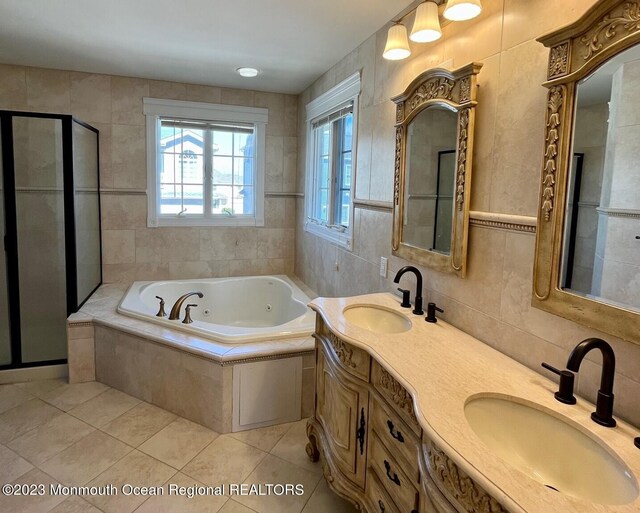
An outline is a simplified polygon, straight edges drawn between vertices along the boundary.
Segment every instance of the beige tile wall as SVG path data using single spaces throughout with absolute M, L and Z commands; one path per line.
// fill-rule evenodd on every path
M 535 38 L 577 19 L 595 0 L 483 0 L 484 13 L 474 21 L 447 25 L 441 42 L 430 45 L 412 45 L 413 56 L 403 62 L 389 62 L 381 58 L 387 27 L 376 33 L 326 73 L 300 95 L 299 110 L 298 191 L 304 192 L 304 105 L 355 71 L 362 69 L 362 88 L 358 126 L 356 198 L 390 202 L 392 194 L 395 109 L 389 99 L 402 91 L 417 74 L 452 59 L 455 69 L 473 60 L 485 63 L 480 75 L 471 210 L 537 216 L 546 91 L 541 85 L 546 79 L 547 51 Z M 470 238 L 469 273 L 465 280 L 423 269 L 426 300 L 435 301 L 445 309 L 443 318 L 537 371 L 542 360 L 563 367 L 571 349 L 582 339 L 598 335 L 613 343 L 618 359 L 616 390 L 616 413 L 640 426 L 640 346 L 597 332 L 531 307 L 531 284 L 535 237 L 526 233 L 472 226 Z M 356 208 L 354 223 L 354 252 L 347 252 L 303 231 L 303 199 L 298 200 L 295 274 L 321 295 L 350 295 L 397 288 L 391 281 L 398 268 L 409 263 L 391 256 L 391 211 Z M 594 400 L 599 378 L 601 357 L 592 355 L 579 374 L 579 393 Z M 390 280 L 378 276 L 380 256 L 390 257 Z
M 137 279 L 144 280 L 227 276 L 233 275 L 292 273 L 295 231 L 295 198 L 290 194 L 296 191 L 297 139 L 297 96 L 134 78 L 33 68 L 0 64 L 0 109 L 47 112 L 74 115 L 100 129 L 100 156 L 102 199 L 103 269 L 105 282 L 129 282 Z M 142 110 L 142 98 L 146 96 L 161 98 L 264 107 L 269 109 L 266 144 L 266 175 L 265 228 L 146 228 L 146 173 L 145 119 Z
M 304 105 L 358 69 L 362 71 L 358 140 L 356 198 L 389 202 L 392 196 L 394 107 L 388 99 L 402 91 L 417 73 L 452 59 L 455 68 L 474 60 L 482 61 L 477 119 L 472 202 L 473 210 L 536 216 L 540 172 L 545 91 L 540 85 L 545 79 L 546 50 L 534 38 L 578 18 L 595 0 L 535 0 L 484 0 L 484 12 L 477 20 L 446 26 L 443 39 L 435 45 L 412 45 L 414 55 L 405 61 L 393 63 L 380 58 L 386 35 L 386 27 L 365 41 L 297 97 L 250 91 L 121 77 L 0 65 L 0 109 L 72 113 L 99 128 L 103 194 L 104 266 L 105 282 L 242 274 L 292 272 L 295 240 L 295 273 L 321 295 L 351 295 L 396 288 L 391 282 L 378 276 L 379 256 L 390 256 L 391 220 L 390 210 L 357 208 L 354 215 L 355 249 L 350 253 L 302 231 L 303 199 L 274 196 L 266 198 L 266 227 L 229 229 L 195 228 L 146 228 L 146 173 L 142 96 L 268 107 L 271 115 L 267 133 L 267 191 L 274 193 L 304 192 L 304 132 Z M 640 426 L 640 410 L 633 399 L 640 396 L 640 347 L 588 329 L 530 307 L 530 297 L 534 236 L 474 226 L 471 230 L 469 274 L 465 281 L 425 270 L 425 297 L 445 307 L 445 319 L 536 370 L 542 360 L 562 366 L 571 348 L 586 336 L 602 336 L 614 345 L 618 358 L 616 412 Z M 599 356 L 585 364 L 579 379 L 580 392 L 593 400 L 599 375 Z M 406 262 L 391 257 L 390 277 Z

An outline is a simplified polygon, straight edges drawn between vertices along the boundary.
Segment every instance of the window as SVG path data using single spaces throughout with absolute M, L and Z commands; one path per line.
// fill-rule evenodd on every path
M 348 249 L 352 248 L 352 199 L 355 175 L 353 171 L 355 160 L 354 136 L 356 124 L 357 108 L 357 99 L 360 89 L 360 81 L 359 74 L 355 74 L 340 84 L 307 105 L 307 185 L 307 215 L 305 225 L 306 230 L 330 240 Z
M 144 112 L 147 118 L 148 201 L 148 226 L 200 226 L 233 225 L 264 226 L 264 185 L 265 133 L 268 111 L 264 109 L 144 98 Z

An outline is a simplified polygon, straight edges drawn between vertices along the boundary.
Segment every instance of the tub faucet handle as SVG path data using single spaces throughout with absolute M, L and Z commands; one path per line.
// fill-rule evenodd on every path
M 164 308 L 165 302 L 163 298 L 159 296 L 155 296 L 156 298 L 160 300 L 159 310 L 157 314 L 155 315 L 158 317 L 165 317 L 166 315 Z
M 193 321 L 190 314 L 190 310 L 192 307 L 196 307 L 199 305 L 193 304 L 187 304 L 185 310 L 185 316 L 182 322 L 184 324 L 189 324 L 193 322 Z

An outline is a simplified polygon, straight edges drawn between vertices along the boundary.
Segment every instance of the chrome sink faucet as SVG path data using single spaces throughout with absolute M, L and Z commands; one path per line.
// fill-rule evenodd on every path
M 401 276 L 407 272 L 411 272 L 415 274 L 417 280 L 416 289 L 414 308 L 412 313 L 416 315 L 421 315 L 425 313 L 422 309 L 422 303 L 423 299 L 421 295 L 422 293 L 422 276 L 420 272 L 416 267 L 412 266 L 403 266 L 397 273 L 394 279 L 394 283 L 399 283 Z
M 594 422 L 607 427 L 616 427 L 616 422 L 613 416 L 613 408 L 614 398 L 613 389 L 615 370 L 615 355 L 611 346 L 604 340 L 597 338 L 590 338 L 581 342 L 574 348 L 569 357 L 567 364 L 567 368 L 571 371 L 578 372 L 581 363 L 587 353 L 594 349 L 600 349 L 603 361 L 600 388 L 597 395 L 596 407 L 596 411 L 591 414 L 591 417 Z
M 199 298 L 203 298 L 203 292 L 189 292 L 179 297 L 174 304 L 170 312 L 169 320 L 179 320 L 180 312 L 182 306 L 186 299 L 196 294 Z

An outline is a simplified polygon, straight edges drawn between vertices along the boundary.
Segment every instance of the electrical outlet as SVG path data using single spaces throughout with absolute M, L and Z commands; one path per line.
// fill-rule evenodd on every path
M 388 263 L 388 259 L 385 257 L 380 257 L 380 270 L 379 272 L 381 277 L 386 278 L 387 276 Z

